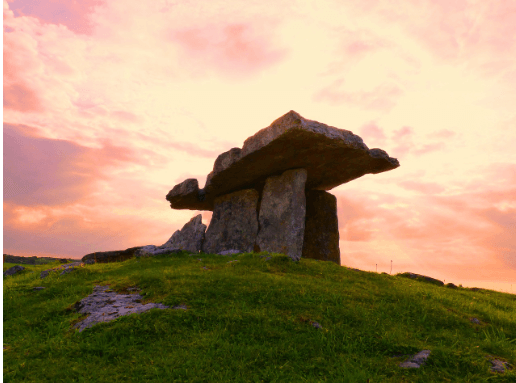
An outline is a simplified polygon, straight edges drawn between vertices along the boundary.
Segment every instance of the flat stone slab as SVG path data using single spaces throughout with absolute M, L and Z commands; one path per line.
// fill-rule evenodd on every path
M 200 190 L 197 179 L 188 179 L 177 185 L 167 194 L 166 198 L 174 209 L 206 210 L 213 211 L 215 197 L 244 189 L 254 188 L 261 191 L 268 177 L 277 176 L 288 170 L 302 168 L 307 170 L 306 190 L 330 190 L 335 187 L 367 174 L 375 174 L 398 168 L 399 164 L 397 159 L 389 157 L 386 152 L 380 149 L 369 149 L 360 137 L 347 130 L 337 128 L 304 118 L 294 111 L 290 111 L 265 128 L 245 140 L 242 148 L 233 148 L 217 157 L 213 170 L 208 176 L 205 187 Z
M 139 313 L 147 311 L 153 308 L 166 309 L 170 307 L 162 304 L 151 303 L 143 304 L 140 303 L 143 297 L 138 294 L 120 294 L 109 290 L 109 286 L 104 286 L 96 285 L 93 290 L 93 293 L 76 304 L 75 308 L 79 313 L 86 314 L 91 314 L 86 318 L 73 326 L 81 331 L 98 323 L 111 321 L 119 317 L 135 313 Z M 175 309 L 188 309 L 184 306 L 181 305 L 172 307 Z

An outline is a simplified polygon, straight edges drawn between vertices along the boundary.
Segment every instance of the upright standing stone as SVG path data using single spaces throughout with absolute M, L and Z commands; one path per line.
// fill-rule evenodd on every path
M 284 254 L 297 261 L 301 258 L 302 254 L 305 225 L 306 202 L 305 193 L 305 185 L 307 178 L 307 171 L 303 169 L 287 170 L 279 176 L 274 176 L 267 178 L 262 194 L 259 217 L 260 230 L 256 240 L 257 250 Z
M 258 231 L 257 208 L 259 194 L 257 190 L 253 189 L 246 189 L 218 197 L 215 200 L 213 213 L 211 221 L 205 235 L 205 239 L 202 248 L 202 252 L 211 254 L 220 253 L 229 250 L 238 250 L 241 252 L 252 252 Z
M 302 257 L 326 261 L 331 261 L 337 263 L 340 267 L 340 256 L 339 237 L 337 207 L 337 201 L 335 196 L 325 191 L 311 190 L 306 192 L 306 214 L 304 238 Z

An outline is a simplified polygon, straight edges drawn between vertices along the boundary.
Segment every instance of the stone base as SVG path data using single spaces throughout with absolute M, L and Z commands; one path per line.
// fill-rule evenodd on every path
M 302 257 L 319 260 L 336 262 L 340 267 L 340 256 L 337 205 L 336 197 L 326 191 L 310 190 L 306 192 L 306 216 L 304 238 Z

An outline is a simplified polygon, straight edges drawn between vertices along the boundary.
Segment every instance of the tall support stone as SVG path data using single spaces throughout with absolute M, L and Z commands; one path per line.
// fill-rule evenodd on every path
M 304 238 L 302 257 L 326 261 L 331 261 L 341 265 L 340 260 L 339 233 L 338 226 L 337 205 L 337 201 L 335 196 L 325 191 L 311 190 L 306 192 L 306 214 Z
M 305 225 L 306 202 L 305 195 L 305 186 L 307 178 L 307 172 L 304 168 L 286 171 L 279 176 L 274 176 L 267 178 L 262 193 L 259 217 L 260 230 L 256 239 L 255 251 L 264 251 L 284 254 L 297 261 L 301 258 L 302 254 Z
M 202 252 L 212 254 L 219 253 L 230 250 L 238 250 L 241 252 L 252 252 L 258 231 L 258 223 L 256 211 L 259 197 L 259 193 L 254 189 L 247 189 L 221 196 L 215 199 L 213 214 L 208 228 L 205 234 L 205 238 L 202 248 Z

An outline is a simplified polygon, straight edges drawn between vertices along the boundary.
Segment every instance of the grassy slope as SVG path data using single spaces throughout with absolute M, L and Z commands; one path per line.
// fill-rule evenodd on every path
M 89 265 L 63 276 L 56 272 L 41 281 L 38 272 L 60 264 L 28 266 L 21 274 L 4 278 L 4 382 L 47 382 L 323 382 L 477 382 L 516 382 L 516 369 L 504 374 L 490 372 L 489 354 L 516 366 L 516 296 L 488 290 L 475 292 L 464 289 L 455 290 L 397 276 L 355 271 L 327 262 L 304 259 L 297 263 L 284 256 L 274 254 L 270 262 L 253 253 L 230 256 L 174 254 L 130 260 L 118 263 Z M 75 303 L 90 294 L 95 284 L 109 284 L 112 289 L 126 294 L 128 287 L 140 287 L 145 297 L 144 302 L 159 302 L 171 306 L 186 304 L 189 310 L 158 310 L 122 317 L 112 322 L 99 324 L 80 333 L 69 328 L 82 317 L 72 309 Z M 396 354 L 414 354 L 424 349 L 432 350 L 426 365 L 419 369 L 403 369 L 396 366 L 407 357 L 391 358 Z M 468 320 L 473 316 L 484 323 L 476 326 Z M 317 321 L 323 328 L 318 330 L 310 324 Z M 32 291 L 35 286 L 45 286 L 46 290 Z

